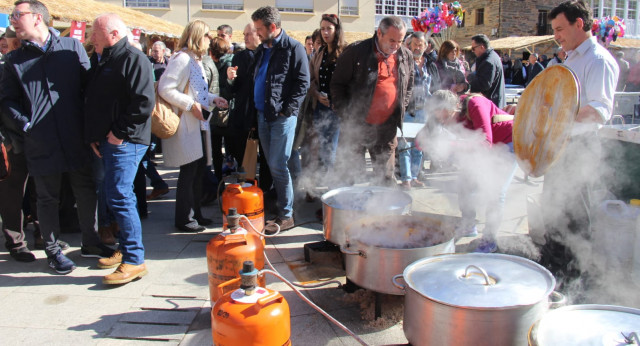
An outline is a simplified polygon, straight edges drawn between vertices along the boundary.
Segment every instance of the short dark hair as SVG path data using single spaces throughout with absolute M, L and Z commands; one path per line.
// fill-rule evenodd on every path
M 320 40 L 323 46 L 324 45 L 325 45 L 324 41 L 322 38 L 321 30 L 320 29 L 316 29 L 312 34 L 312 39 L 313 43 L 315 43 L 317 39 L 321 39 Z
M 254 21 L 261 20 L 263 24 L 268 27 L 272 24 L 275 24 L 276 28 L 281 28 L 281 18 L 278 9 L 272 6 L 264 6 L 254 11 L 250 18 Z
M 378 26 L 383 36 L 384 35 L 385 35 L 387 31 L 390 27 L 393 27 L 401 31 L 406 31 L 406 25 L 403 20 L 399 17 L 395 16 L 387 16 L 389 17 L 384 17 L 380 22 Z
M 231 26 L 227 24 L 224 24 L 217 27 L 217 30 L 221 30 L 225 32 L 226 34 L 231 35 L 232 35 L 232 28 Z
M 305 38 L 305 42 L 308 40 L 312 40 L 313 43 L 313 39 L 311 35 L 307 35 Z
M 570 1 L 566 1 L 560 4 L 556 7 L 552 9 L 548 15 L 548 19 L 551 20 L 555 19 L 559 14 L 564 14 L 570 24 L 574 24 L 578 18 L 582 19 L 584 24 L 582 29 L 586 32 L 590 31 L 592 27 L 593 22 L 593 18 L 591 9 L 584 1 L 580 0 L 572 0 Z
M 478 44 L 482 45 L 483 46 L 487 49 L 490 48 L 490 41 L 488 37 L 484 34 L 477 34 L 479 35 L 474 35 L 471 39 Z
M 427 46 L 431 46 L 431 47 L 435 48 L 436 44 L 433 38 L 429 37 L 431 38 L 428 38 L 427 42 Z
M 14 6 L 17 6 L 21 4 L 25 3 L 29 4 L 29 9 L 30 7 L 31 12 L 42 15 L 45 26 L 49 26 L 50 19 L 50 15 L 48 10 L 46 6 L 41 2 L 37 0 L 19 0 L 14 3 Z
M 209 54 L 217 60 L 219 59 L 226 54 L 229 53 L 231 47 L 230 46 L 228 42 L 222 38 L 218 37 L 213 37 L 210 41 L 209 50 Z

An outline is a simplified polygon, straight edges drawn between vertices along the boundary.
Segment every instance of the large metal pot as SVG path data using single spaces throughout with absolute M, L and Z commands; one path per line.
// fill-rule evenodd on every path
M 625 307 L 605 305 L 574 305 L 560 308 L 548 313 L 533 325 L 529 333 L 529 345 L 543 346 L 556 345 L 615 345 L 640 344 L 640 310 Z
M 384 187 L 367 186 L 365 187 L 345 187 L 332 190 L 324 194 L 321 198 L 323 205 L 323 230 L 325 239 L 335 244 L 340 245 L 346 244 L 345 229 L 350 223 L 369 215 L 380 215 L 405 214 L 409 212 L 411 208 L 412 199 L 410 195 L 406 193 L 395 189 Z
M 555 280 L 551 273 L 541 266 L 524 258 L 501 254 L 476 254 L 456 254 L 435 256 L 417 261 L 408 266 L 402 274 L 394 277 L 392 282 L 406 290 L 403 328 L 408 341 L 413 345 L 484 345 L 499 346 L 526 345 L 529 327 L 549 309 L 549 299 L 555 286 Z M 405 287 L 396 281 L 401 277 L 407 282 Z
M 345 260 L 346 276 L 357 285 L 366 289 L 382 293 L 396 295 L 404 295 L 404 290 L 394 286 L 390 279 L 408 265 L 420 259 L 431 256 L 441 254 L 455 253 L 454 230 L 454 223 L 423 216 L 401 215 L 391 215 L 365 218 L 353 224 L 347 231 L 347 237 L 346 244 L 341 246 L 341 251 L 347 255 Z

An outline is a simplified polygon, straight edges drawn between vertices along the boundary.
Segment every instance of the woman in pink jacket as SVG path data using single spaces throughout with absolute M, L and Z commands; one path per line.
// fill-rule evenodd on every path
M 479 94 L 464 94 L 459 96 L 448 90 L 439 90 L 433 94 L 431 100 L 433 119 L 448 135 L 445 146 L 447 154 L 453 158 L 459 168 L 458 185 L 458 199 L 463 221 L 456 232 L 458 237 L 477 236 L 476 211 L 478 205 L 486 205 L 486 222 L 482 238 L 476 252 L 493 252 L 497 250 L 496 237 L 501 221 L 507 190 L 513 178 L 516 167 L 512 138 L 513 116 L 495 106 L 491 100 Z M 442 137 L 432 132 L 425 144 L 442 148 Z M 466 85 L 458 85 L 460 90 L 466 90 Z

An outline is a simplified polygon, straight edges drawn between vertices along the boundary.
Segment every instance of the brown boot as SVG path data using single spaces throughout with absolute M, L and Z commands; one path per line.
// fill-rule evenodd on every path
M 148 272 L 144 263 L 139 265 L 128 264 L 126 263 L 121 263 L 115 271 L 111 274 L 107 275 L 103 277 L 103 284 L 111 285 L 128 283 L 147 274 Z
M 101 240 L 103 244 L 108 245 L 115 245 L 117 240 L 117 235 L 119 232 L 119 227 L 116 222 L 112 222 L 109 226 L 106 227 L 102 226 L 98 228 L 98 233 Z
M 97 267 L 101 269 L 107 269 L 117 267 L 122 261 L 122 253 L 118 250 L 116 250 L 111 257 L 107 258 L 101 258 L 98 260 Z

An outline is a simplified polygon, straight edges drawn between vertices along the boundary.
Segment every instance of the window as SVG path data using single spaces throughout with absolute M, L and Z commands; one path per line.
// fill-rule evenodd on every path
M 170 6 L 170 1 L 168 0 L 125 0 L 125 7 L 146 8 L 169 8 Z
M 341 3 L 340 14 L 358 16 L 359 12 L 358 0 L 342 0 Z M 377 1 L 376 3 L 376 9 L 377 7 Z
M 409 4 L 408 9 L 409 13 L 407 14 L 410 16 L 417 16 L 422 13 L 423 9 L 420 6 L 419 0 L 409 0 Z M 405 4 L 406 6 L 406 2 L 405 0 Z
M 202 9 L 230 10 L 236 10 L 240 11 L 244 10 L 243 4 L 244 0 L 202 0 Z
M 386 15 L 395 15 L 395 0 L 385 0 L 384 13 Z
M 375 5 L 375 13 L 380 15 L 383 14 L 383 4 L 384 0 L 376 0 Z
M 541 36 L 542 35 L 548 35 L 552 34 L 552 29 L 550 24 L 548 21 L 548 15 L 549 11 L 547 10 L 539 10 L 538 13 L 537 31 L 537 35 Z
M 279 11 L 284 12 L 309 13 L 313 13 L 313 0 L 276 0 L 276 6 Z
M 484 8 L 481 8 L 476 10 L 476 16 L 475 25 L 484 25 Z

